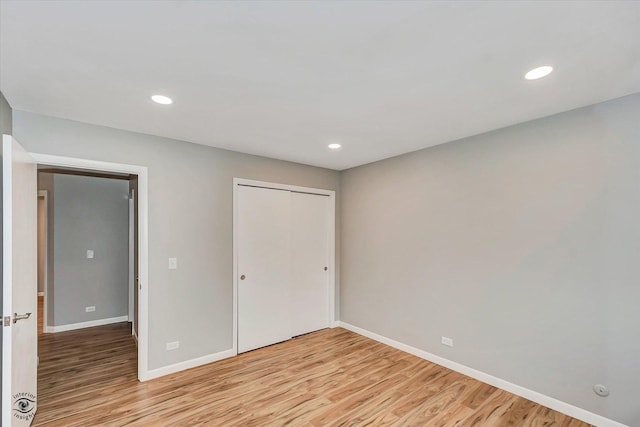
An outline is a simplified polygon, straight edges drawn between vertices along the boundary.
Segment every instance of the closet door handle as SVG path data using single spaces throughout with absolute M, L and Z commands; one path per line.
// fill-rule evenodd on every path
M 245 277 L 245 275 L 241 275 L 240 278 L 241 280 L 245 280 L 246 275 Z

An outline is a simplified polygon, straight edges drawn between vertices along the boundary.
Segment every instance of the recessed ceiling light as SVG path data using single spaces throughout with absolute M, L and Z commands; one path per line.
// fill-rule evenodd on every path
M 150 97 L 154 102 L 165 105 L 168 105 L 173 103 L 173 100 L 170 98 L 166 96 L 162 95 L 154 95 Z
M 328 148 L 333 150 L 337 150 L 337 149 L 341 148 L 341 144 L 337 143 L 332 143 L 328 145 Z
M 538 67 L 531 70 L 525 74 L 525 79 L 530 80 L 534 80 L 542 78 L 548 75 L 553 71 L 553 67 L 548 65 Z

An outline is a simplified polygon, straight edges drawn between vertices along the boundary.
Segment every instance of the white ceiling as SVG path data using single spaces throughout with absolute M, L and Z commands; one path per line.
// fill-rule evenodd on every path
M 0 88 L 13 108 L 340 170 L 475 134 L 640 91 L 640 2 L 360 2 L 83 1 L 0 1 Z M 523 73 L 541 64 L 553 64 L 557 70 L 544 80 L 524 81 Z M 149 96 L 156 93 L 166 94 L 176 101 L 169 107 L 151 103 Z M 330 152 L 325 145 L 338 140 L 344 147 L 338 152 Z

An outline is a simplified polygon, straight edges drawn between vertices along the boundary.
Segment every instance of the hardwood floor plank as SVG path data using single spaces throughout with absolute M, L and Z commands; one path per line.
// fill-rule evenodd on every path
M 478 426 L 478 427 L 490 425 L 491 426 L 504 426 L 503 420 L 509 416 L 509 410 L 512 408 L 517 397 L 503 390 L 499 390 L 490 397 L 492 398 L 488 400 L 482 405 L 471 415 L 464 421 L 464 425 L 472 427 Z
M 446 413 L 455 413 L 461 408 L 465 407 L 459 404 L 477 387 L 477 381 L 467 377 L 455 382 L 440 390 L 416 409 L 412 411 L 400 421 L 399 425 L 430 425 L 434 419 Z
M 33 425 L 54 427 L 119 426 L 185 426 L 200 425 L 223 426 L 428 426 L 440 427 L 467 426 L 549 426 L 582 427 L 586 424 L 432 363 L 339 328 L 323 330 L 217 362 L 143 383 L 138 382 L 136 348 L 127 322 L 82 330 L 39 335 L 39 405 Z
M 494 393 L 498 390 L 496 387 L 484 383 L 480 383 L 480 384 L 461 404 L 471 409 L 476 409 L 490 397 Z
M 387 371 L 389 376 L 373 383 L 368 386 L 363 386 L 352 393 L 337 401 L 329 399 L 334 403 L 338 403 L 329 407 L 319 416 L 311 420 L 311 424 L 317 426 L 322 426 L 332 424 L 341 424 L 345 421 L 355 420 L 357 413 L 359 417 L 365 417 L 369 414 L 366 412 L 367 404 L 377 397 L 382 395 L 406 380 L 406 376 L 397 375 L 397 371 Z M 400 367 L 399 370 L 405 369 Z

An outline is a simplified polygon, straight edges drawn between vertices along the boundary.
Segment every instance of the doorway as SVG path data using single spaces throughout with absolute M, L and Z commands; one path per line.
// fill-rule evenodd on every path
M 148 173 L 146 167 L 133 165 L 106 162 L 41 154 L 30 153 L 31 157 L 35 160 L 39 167 L 80 171 L 96 175 L 102 175 L 125 174 L 133 177 L 136 198 L 137 202 L 135 208 L 135 221 L 137 221 L 137 244 L 133 251 L 138 260 L 134 264 L 137 268 L 134 274 L 136 293 L 133 306 L 137 320 L 134 331 L 138 346 L 137 363 L 137 377 L 139 381 L 145 381 L 149 379 L 148 370 L 148 294 L 146 286 L 148 275 Z
M 133 331 L 135 322 L 133 310 L 134 288 L 130 278 L 135 276 L 134 265 L 135 222 L 132 217 L 135 203 L 133 185 L 138 177 L 130 174 L 108 174 L 82 170 L 39 166 L 38 171 L 38 288 L 39 306 L 45 306 L 43 320 L 38 319 L 44 333 L 55 333 L 128 321 Z

